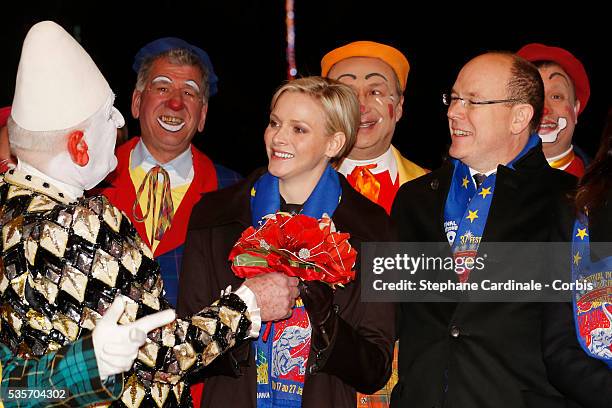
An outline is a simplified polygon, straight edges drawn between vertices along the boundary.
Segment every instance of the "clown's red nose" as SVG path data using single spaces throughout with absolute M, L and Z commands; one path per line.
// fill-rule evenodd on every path
M 168 107 L 173 110 L 176 111 L 182 110 L 184 106 L 182 99 L 179 97 L 174 97 L 170 99 L 169 99 L 167 103 Z

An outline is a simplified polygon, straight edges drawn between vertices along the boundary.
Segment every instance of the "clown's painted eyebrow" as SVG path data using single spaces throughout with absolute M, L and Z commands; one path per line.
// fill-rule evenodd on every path
M 572 85 L 571 82 L 567 76 L 560 72 L 554 72 L 550 74 L 549 79 L 553 79 L 555 76 L 559 76 L 565 79 L 566 83 L 567 81 L 568 86 L 570 86 Z
M 162 75 L 155 77 L 151 82 L 154 84 L 160 82 L 171 83 L 175 82 L 172 79 L 163 75 Z M 198 84 L 193 80 L 186 80 L 185 83 L 188 86 L 192 88 L 197 92 L 199 93 L 200 92 L 200 88 Z
M 339 80 L 344 77 L 348 77 L 354 80 L 358 79 L 357 78 L 356 75 L 348 73 L 345 73 L 336 78 L 336 80 Z
M 161 82 L 165 82 L 172 83 L 173 81 L 169 78 L 165 76 L 161 75 L 159 76 L 158 76 L 153 79 L 152 79 L 151 83 Z
M 200 92 L 200 88 L 198 84 L 193 80 L 188 80 L 184 82 L 186 83 L 185 84 L 195 89 L 198 93 Z
M 379 73 L 374 72 L 374 73 L 367 74 L 365 77 L 366 80 L 370 79 L 370 78 L 375 76 L 380 77 L 386 82 L 388 82 L 387 78 L 383 75 Z

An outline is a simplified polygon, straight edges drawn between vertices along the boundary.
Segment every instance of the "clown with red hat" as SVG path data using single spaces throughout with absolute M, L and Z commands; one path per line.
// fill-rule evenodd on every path
M 543 80 L 545 91 L 545 106 L 538 133 L 542 140 L 544 153 L 551 167 L 557 168 L 579 177 L 583 175 L 588 157 L 572 144 L 572 139 L 578 116 L 586 107 L 590 94 L 589 80 L 583 64 L 570 52 L 562 48 L 535 43 L 531 43 L 521 48 L 516 54 L 534 63 L 538 68 Z

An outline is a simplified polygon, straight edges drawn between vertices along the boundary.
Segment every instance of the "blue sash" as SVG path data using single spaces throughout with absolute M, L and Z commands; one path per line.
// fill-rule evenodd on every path
M 612 256 L 600 260 L 596 262 L 591 261 L 588 225 L 577 219 L 574 225 L 572 240 L 572 255 L 571 259 L 572 273 L 572 282 L 584 280 L 593 284 L 594 288 L 589 291 L 579 291 L 575 290 L 572 297 L 575 320 L 576 332 L 580 345 L 587 354 L 594 358 L 605 361 L 612 370 Z
M 262 338 L 266 325 L 262 325 L 259 338 L 253 344 L 257 370 L 257 408 L 288 407 L 301 407 L 301 402 L 312 331 L 306 311 L 299 298 L 291 317 L 282 321 L 273 323 L 266 343 Z M 300 213 L 319 219 L 326 213 L 331 218 L 339 203 L 342 191 L 338 174 L 328 165 L 317 185 L 305 203 Z M 280 208 L 279 180 L 266 172 L 254 185 L 251 194 L 252 226 L 259 227 L 264 216 L 278 212 Z
M 476 192 L 468 166 L 460 161 L 453 158 L 454 170 L 450 188 L 448 193 L 444 211 L 444 226 L 446 235 L 455 259 L 462 258 L 475 258 L 482 238 L 495 189 L 496 173 L 487 177 Z M 540 140 L 537 134 L 532 134 L 523 150 L 506 166 L 512 169 L 517 160 L 524 156 L 527 152 L 539 144 Z M 459 280 L 463 282 L 467 281 L 470 271 L 466 267 L 464 272 L 459 275 Z

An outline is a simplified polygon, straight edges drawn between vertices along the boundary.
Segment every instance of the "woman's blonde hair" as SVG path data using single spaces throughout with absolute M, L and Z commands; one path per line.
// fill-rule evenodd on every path
M 332 161 L 338 161 L 345 157 L 350 151 L 355 143 L 360 122 L 360 111 L 357 96 L 352 88 L 333 79 L 316 76 L 312 76 L 292 80 L 281 86 L 273 95 L 270 109 L 273 110 L 278 100 L 283 93 L 288 92 L 298 92 L 312 97 L 320 103 L 325 117 L 325 131 L 329 136 L 337 132 L 344 132 L 346 139 L 345 144 Z

